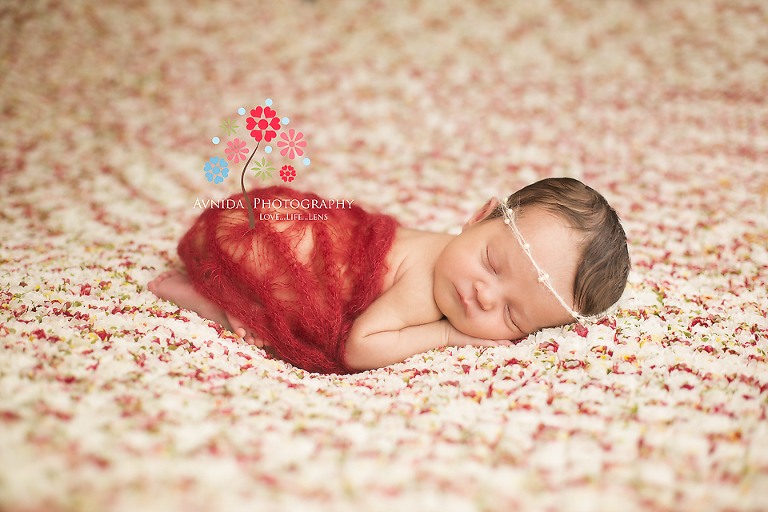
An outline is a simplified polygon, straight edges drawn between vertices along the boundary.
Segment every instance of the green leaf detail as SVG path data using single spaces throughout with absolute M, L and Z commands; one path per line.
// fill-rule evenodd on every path
M 267 162 L 263 157 L 261 162 L 255 162 L 255 166 L 251 170 L 257 171 L 255 177 L 261 176 L 262 180 L 264 181 L 268 175 L 271 179 L 272 175 L 269 171 L 275 171 L 271 161 Z
M 236 133 L 236 128 L 239 128 L 235 123 L 235 121 L 228 117 L 227 120 L 223 120 L 222 125 L 219 126 L 222 128 L 222 134 L 227 133 L 225 134 L 231 135 L 232 133 Z

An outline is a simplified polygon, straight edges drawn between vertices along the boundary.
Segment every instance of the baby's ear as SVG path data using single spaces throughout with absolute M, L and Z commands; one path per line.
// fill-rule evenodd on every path
M 462 228 L 462 231 L 488 216 L 499 204 L 499 200 L 497 198 L 493 197 L 481 208 L 476 212 L 472 216 L 464 225 Z

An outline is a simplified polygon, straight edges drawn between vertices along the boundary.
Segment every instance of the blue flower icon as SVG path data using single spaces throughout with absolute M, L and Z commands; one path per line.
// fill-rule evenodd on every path
M 213 181 L 216 184 L 223 182 L 223 178 L 228 177 L 228 164 L 223 158 L 213 157 L 204 166 L 205 175 L 209 182 Z

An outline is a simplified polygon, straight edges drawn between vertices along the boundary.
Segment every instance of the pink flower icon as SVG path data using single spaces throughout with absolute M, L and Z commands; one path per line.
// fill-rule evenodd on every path
M 238 140 L 237 138 L 232 141 L 227 143 L 228 148 L 225 149 L 225 153 L 227 154 L 227 159 L 234 162 L 234 163 L 238 163 L 242 158 L 243 162 L 247 158 L 244 156 L 250 152 L 246 146 L 246 142 Z
M 263 138 L 267 143 L 277 136 L 276 131 L 281 128 L 280 121 L 276 116 L 276 112 L 268 107 L 263 107 L 259 106 L 249 112 L 252 117 L 248 117 L 246 121 L 246 129 L 251 130 L 250 135 L 259 143 Z
M 299 148 L 306 147 L 306 141 L 301 141 L 304 133 L 297 132 L 293 129 L 289 129 L 289 134 L 282 133 L 280 137 L 285 140 L 278 141 L 277 146 L 284 148 L 279 153 L 285 157 L 287 153 L 289 159 L 294 159 L 296 155 L 303 156 L 303 150 Z

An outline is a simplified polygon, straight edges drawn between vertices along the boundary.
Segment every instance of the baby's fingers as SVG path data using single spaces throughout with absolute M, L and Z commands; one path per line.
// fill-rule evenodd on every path
M 489 344 L 485 346 L 508 346 L 512 345 L 512 341 L 510 340 L 485 340 L 490 343 Z
M 509 346 L 513 343 L 509 340 L 501 340 L 481 339 L 475 338 L 474 342 L 473 342 L 468 345 L 486 347 Z

